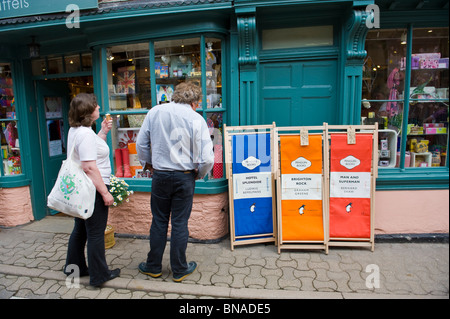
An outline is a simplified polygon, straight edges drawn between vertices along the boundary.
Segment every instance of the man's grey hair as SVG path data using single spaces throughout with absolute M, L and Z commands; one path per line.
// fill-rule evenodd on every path
M 175 89 L 174 93 L 172 97 L 173 102 L 182 104 L 186 104 L 191 105 L 191 103 L 195 103 L 197 102 L 201 99 L 202 95 L 202 91 L 200 87 L 195 84 L 191 82 L 185 82 L 178 84 Z

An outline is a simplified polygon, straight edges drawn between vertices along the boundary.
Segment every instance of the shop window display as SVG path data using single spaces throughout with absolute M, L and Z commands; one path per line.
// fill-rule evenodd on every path
M 223 159 L 222 136 L 223 115 L 224 109 L 222 103 L 222 54 L 221 40 L 216 38 L 202 37 L 156 41 L 152 43 L 154 57 L 150 58 L 149 43 L 144 43 L 114 46 L 107 48 L 106 53 L 108 72 L 109 109 L 113 119 L 112 144 L 114 159 L 114 174 L 128 178 L 151 178 L 149 172 L 143 171 L 137 157 L 135 144 L 138 133 L 147 112 L 152 106 L 171 102 L 173 93 L 178 84 L 184 82 L 192 82 L 202 87 L 203 93 L 197 111 L 204 117 L 207 122 L 214 145 L 214 152 L 217 159 L 213 170 L 207 175 L 206 180 L 211 179 L 223 178 Z M 150 66 L 150 60 L 154 60 L 154 65 Z M 154 70 L 154 74 L 150 74 L 150 70 Z
M 135 146 L 137 135 L 146 114 L 146 109 L 150 109 L 152 105 L 150 80 L 149 49 L 148 43 L 137 43 L 139 44 L 120 45 L 107 48 L 106 52 L 107 56 L 109 104 L 110 111 L 127 111 L 127 114 L 120 114 L 112 115 L 113 121 L 113 129 L 111 130 L 113 155 L 114 159 L 114 174 L 119 177 L 132 178 L 145 177 L 142 172 L 142 168 L 139 164 L 136 154 Z
M 204 111 L 206 117 L 206 121 L 211 134 L 211 138 L 213 142 L 214 154 L 214 164 L 213 169 L 208 175 L 208 179 L 214 179 L 223 178 L 224 167 L 223 162 L 223 147 L 222 143 L 223 139 L 222 135 L 223 125 L 223 120 L 222 87 L 222 57 L 221 52 L 222 52 L 220 39 L 212 38 L 205 38 L 205 62 L 206 96 L 206 107 Z
M 11 71 L 10 64 L 6 63 L 0 63 L 0 125 L 1 153 L 2 165 L 0 171 L 0 176 L 15 175 L 22 173 L 21 158 L 18 130 L 18 123 L 16 111 L 15 99 L 13 89 L 13 81 Z
M 449 74 L 449 44 L 448 28 L 419 28 L 413 30 L 412 53 L 411 59 L 410 104 L 408 118 L 407 143 L 407 150 L 410 154 L 410 167 L 445 166 L 447 150 L 448 132 Z
M 413 29 L 413 36 L 411 45 L 406 43 L 408 29 L 382 29 L 369 31 L 366 40 L 366 49 L 368 53 L 363 67 L 363 97 L 361 113 L 363 123 L 370 124 L 378 122 L 381 130 L 379 137 L 379 166 L 384 168 L 395 167 L 422 167 L 445 166 L 448 137 L 448 28 Z M 401 147 L 403 138 L 406 138 L 405 161 L 401 163 Z M 405 78 L 407 65 L 406 60 L 410 59 L 410 78 Z M 412 46 L 412 54 L 408 58 L 406 53 L 408 44 Z M 407 120 L 407 132 L 402 132 L 403 120 Z M 410 91 L 405 93 L 405 84 L 408 80 L 410 85 Z M 409 101 L 408 108 L 404 108 L 404 101 Z
M 176 85 L 182 82 L 189 81 L 201 86 L 201 75 L 200 38 L 160 41 L 154 42 L 155 54 L 155 68 L 156 90 L 156 95 L 157 99 L 155 104 L 160 104 L 172 102 L 172 96 Z

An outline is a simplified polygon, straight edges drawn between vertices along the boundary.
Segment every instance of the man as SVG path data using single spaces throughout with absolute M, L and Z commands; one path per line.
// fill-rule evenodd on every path
M 174 281 L 179 282 L 194 272 L 197 266 L 195 262 L 186 263 L 186 251 L 189 234 L 188 229 L 188 222 L 191 212 L 196 179 L 202 179 L 212 169 L 214 161 L 213 147 L 207 125 L 202 116 L 195 111 L 201 98 L 201 88 L 192 83 L 181 83 L 175 89 L 171 103 L 154 106 L 147 114 L 137 138 L 137 154 L 142 165 L 153 173 L 151 199 L 151 209 L 153 217 L 150 232 L 150 249 L 146 262 L 142 262 L 139 266 L 139 271 L 154 278 L 160 277 L 162 273 L 162 259 L 166 244 L 169 218 L 172 226 L 170 252 L 170 260 Z

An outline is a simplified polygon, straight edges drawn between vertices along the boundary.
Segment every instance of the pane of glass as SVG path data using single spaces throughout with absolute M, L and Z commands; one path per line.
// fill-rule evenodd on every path
M 222 59 L 221 40 L 213 38 L 205 38 L 206 50 L 205 49 L 206 54 L 205 61 L 206 71 L 207 104 L 207 108 L 222 108 L 222 76 L 221 63 Z
M 379 148 L 380 152 L 379 161 L 379 167 L 392 167 L 399 166 L 399 161 L 400 157 L 398 152 L 400 145 L 400 140 L 397 135 L 401 131 L 403 116 L 403 99 L 405 67 L 406 43 L 406 29 L 378 29 L 376 30 L 370 30 L 367 35 L 366 44 L 367 56 L 364 63 L 363 72 L 362 95 L 363 99 L 361 107 L 361 122 L 365 124 L 370 124 L 379 123 L 379 128 L 386 131 L 380 133 L 379 138 L 380 143 Z
M 303 27 L 272 29 L 262 30 L 262 46 L 263 50 L 276 49 L 298 48 L 302 48 L 322 46 L 329 46 L 333 45 L 333 26 L 329 25 L 325 26 Z
M 123 110 L 150 109 L 152 105 L 151 98 L 150 73 L 149 68 L 149 47 L 148 43 L 138 43 L 136 44 L 118 45 L 107 49 L 108 82 L 109 100 L 109 105 L 111 110 Z M 135 144 L 138 132 L 145 115 L 145 114 L 113 115 L 113 127 L 111 131 L 112 137 L 112 148 L 114 160 L 113 172 L 115 175 L 129 178 L 134 177 L 139 177 L 137 170 L 143 170 L 136 158 Z
M 62 119 L 52 119 L 47 121 L 47 127 L 48 139 L 49 155 L 51 156 L 55 156 L 67 153 L 66 152 L 65 140 L 64 133 L 64 125 Z
M 216 113 L 207 113 L 207 118 L 206 122 L 209 129 L 210 135 L 213 142 L 214 156 L 214 163 L 212 171 L 208 175 L 208 179 L 212 179 L 223 178 L 224 167 L 223 162 L 224 162 L 223 151 L 222 135 L 223 119 L 223 112 L 218 112 Z
M 85 53 L 83 54 L 82 55 L 82 71 L 88 71 L 92 70 L 92 54 L 90 53 Z
M 156 89 L 157 104 L 167 103 L 171 101 L 174 89 L 178 83 L 189 81 L 201 86 L 201 71 L 200 38 L 192 38 L 190 39 L 183 39 L 160 41 L 154 42 L 155 52 L 155 67 Z
M 13 81 L 11 71 L 10 63 L 0 63 L 0 122 L 1 120 L 0 135 L 2 167 L 0 171 L 4 175 L 13 175 L 22 173 L 20 147 L 16 118 L 15 101 L 13 87 Z
M 73 55 L 67 56 L 64 57 L 66 71 L 64 72 L 69 73 L 79 72 L 80 70 L 80 57 L 77 53 L 77 55 Z
M 32 74 L 35 76 L 46 75 L 46 66 L 45 59 L 40 59 L 38 60 L 32 60 Z
M 144 172 L 138 160 L 136 150 L 136 140 L 141 126 L 146 114 L 130 114 L 126 115 L 112 115 L 113 123 L 113 127 L 111 131 L 113 155 L 114 161 L 113 174 L 120 177 L 120 176 L 130 178 L 150 178 L 151 176 Z
M 61 56 L 49 56 L 48 59 L 48 74 L 58 74 L 63 73 L 63 60 Z
M 152 105 L 151 98 L 150 74 L 149 69 L 149 47 L 148 43 L 132 44 L 115 46 L 107 49 L 108 84 L 109 98 L 109 105 L 111 110 L 120 110 L 145 108 L 150 109 Z
M 448 136 L 448 108 L 449 74 L 449 39 L 448 28 L 421 28 L 413 30 L 413 41 L 412 46 L 410 102 L 408 121 L 408 139 L 407 143 L 410 156 L 410 167 L 445 166 Z
M 14 175 L 22 173 L 21 168 L 21 159 L 19 139 L 18 133 L 17 122 L 15 121 L 1 121 L 1 156 L 3 164 L 3 171 L 4 175 Z

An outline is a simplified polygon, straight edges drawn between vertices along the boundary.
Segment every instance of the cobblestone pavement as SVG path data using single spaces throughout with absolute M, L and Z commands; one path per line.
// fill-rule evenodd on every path
M 65 261 L 69 232 L 59 231 L 57 225 L 52 230 L 22 226 L 0 230 L 0 299 L 27 298 L 71 299 L 76 298 L 99 299 L 143 299 L 148 298 L 175 299 L 228 298 L 287 298 L 341 299 L 360 298 L 430 298 L 449 299 L 449 243 L 376 243 L 374 252 L 364 248 L 330 248 L 328 256 L 322 251 L 284 251 L 279 255 L 275 246 L 262 244 L 238 247 L 231 251 L 228 239 L 215 244 L 188 243 L 187 258 L 198 263 L 198 269 L 181 283 L 173 283 L 169 263 L 169 243 L 164 257 L 162 278 L 152 279 L 138 272 L 138 264 L 146 259 L 149 246 L 148 239 L 116 237 L 116 245 L 105 252 L 109 268 L 121 268 L 121 276 L 104 284 L 100 289 L 88 286 L 88 277 L 81 277 L 78 287 L 71 287 L 62 271 Z M 72 221 L 64 217 L 45 217 L 47 224 L 52 221 L 61 222 L 71 229 Z

